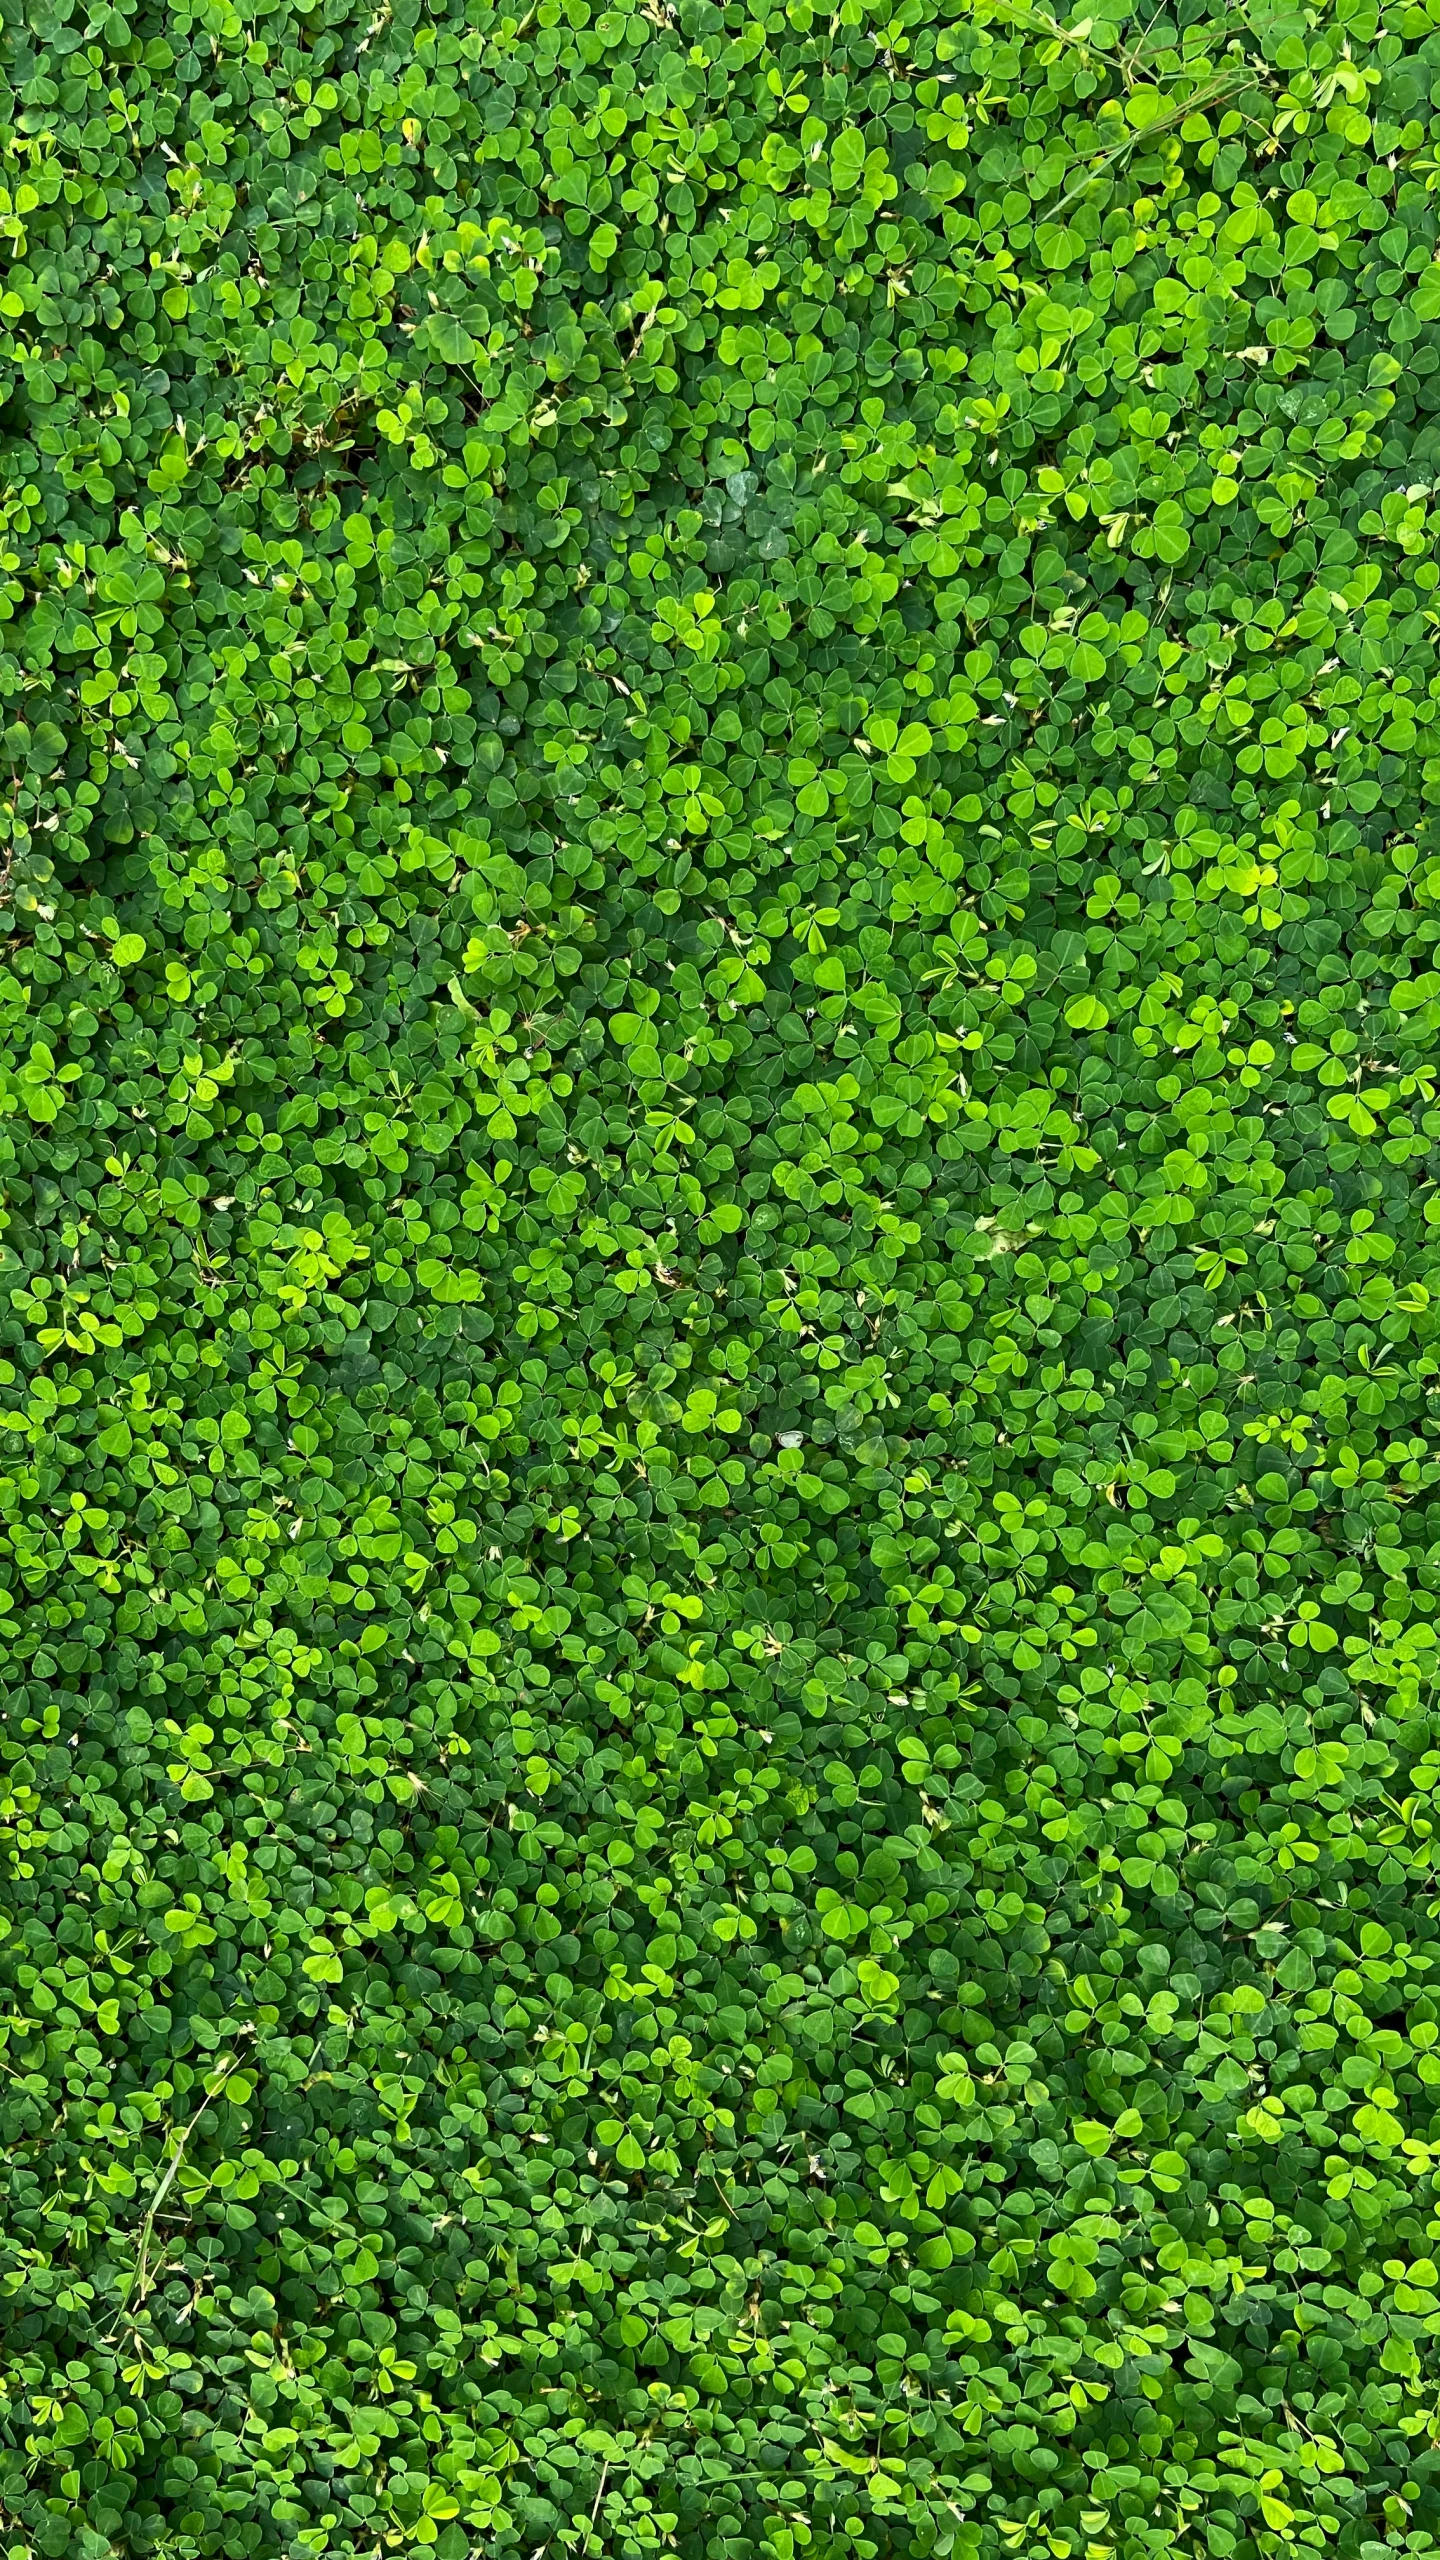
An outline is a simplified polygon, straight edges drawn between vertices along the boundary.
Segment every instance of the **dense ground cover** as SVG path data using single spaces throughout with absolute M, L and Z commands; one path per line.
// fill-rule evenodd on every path
M 0 2502 L 10 2559 L 393 2552 L 1090 2560 L 1435 2550 L 1440 2139 L 1435 1261 L 1440 875 L 1436 559 L 1440 6 L 1217 7 L 1077 20 L 950 0 L 437 8 L 4 0 L 3 551 L 0 1922 Z

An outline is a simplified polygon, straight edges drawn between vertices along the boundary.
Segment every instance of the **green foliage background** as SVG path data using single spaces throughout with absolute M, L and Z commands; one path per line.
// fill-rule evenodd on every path
M 1075 22 L 977 0 L 451 7 L 3 0 L 3 822 L 0 1693 L 0 2508 L 9 2560 L 436 2552 L 1002 2560 L 1367 2560 L 1437 2548 L 1440 2114 L 1435 1263 L 1440 872 L 1436 559 L 1440 6 L 1206 7 Z

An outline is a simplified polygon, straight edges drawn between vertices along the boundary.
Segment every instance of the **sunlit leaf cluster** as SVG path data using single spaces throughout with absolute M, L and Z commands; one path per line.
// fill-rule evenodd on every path
M 1440 6 L 1199 1 L 1064 20 L 1024 0 L 511 0 L 0 2 L 0 2519 L 9 2560 L 600 2560 L 1424 2560 L 1440 2543 L 1440 1443 L 1440 563 Z

